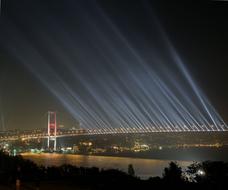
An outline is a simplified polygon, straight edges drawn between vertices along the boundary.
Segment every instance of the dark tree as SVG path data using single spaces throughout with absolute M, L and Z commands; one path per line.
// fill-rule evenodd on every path
M 128 174 L 131 176 L 135 176 L 135 172 L 132 164 L 129 164 L 128 167 Z
M 212 161 L 204 161 L 206 162 L 198 163 L 194 163 L 188 167 L 188 168 L 187 172 L 189 176 L 191 176 L 192 181 L 193 181 L 204 186 L 204 187 L 207 186 L 210 188 L 222 189 L 223 187 L 228 186 L 228 163 L 226 163 L 218 161 L 210 162 Z
M 179 165 L 175 162 L 170 162 L 168 168 L 167 166 L 164 170 L 163 176 L 164 180 L 168 182 L 169 183 L 176 183 L 176 184 L 181 182 L 182 180 L 182 168 L 178 166 Z

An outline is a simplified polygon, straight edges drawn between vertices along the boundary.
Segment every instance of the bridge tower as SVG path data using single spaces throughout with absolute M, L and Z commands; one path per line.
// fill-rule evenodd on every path
M 51 142 L 55 143 L 53 145 L 53 150 L 56 151 L 56 137 L 57 127 L 56 116 L 56 112 L 50 111 L 48 111 L 48 133 L 47 146 L 49 150 L 50 148 L 50 142 Z

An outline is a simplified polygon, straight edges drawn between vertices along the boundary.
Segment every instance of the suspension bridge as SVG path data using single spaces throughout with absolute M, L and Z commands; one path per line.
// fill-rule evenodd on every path
M 51 149 L 56 150 L 56 145 L 57 139 L 63 137 L 67 137 L 87 135 L 100 135 L 123 134 L 131 134 L 156 133 L 185 132 L 210 132 L 227 131 L 225 126 L 221 125 L 221 126 L 216 126 L 212 125 L 208 126 L 203 125 L 199 127 L 200 126 L 191 126 L 191 128 L 184 126 L 181 129 L 179 126 L 161 127 L 160 128 L 155 126 L 135 127 L 130 127 L 108 128 L 104 128 L 96 129 L 98 128 L 90 129 L 86 129 L 66 130 L 62 131 L 57 129 L 56 114 L 56 112 L 49 111 L 48 114 L 48 123 L 47 132 L 36 132 L 32 131 L 29 133 L 28 131 L 26 134 L 20 133 L 12 135 L 0 135 L 0 141 L 11 141 L 20 140 L 39 139 L 43 139 L 43 138 L 47 139 L 47 147 Z M 219 127 L 220 130 L 218 130 L 218 127 Z M 49 146 L 53 145 L 53 147 Z

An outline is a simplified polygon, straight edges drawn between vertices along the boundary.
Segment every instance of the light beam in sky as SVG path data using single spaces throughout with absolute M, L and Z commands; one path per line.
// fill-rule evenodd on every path
M 152 43 L 150 60 L 136 47 L 128 39 L 117 25 L 97 6 L 93 6 L 92 11 L 88 11 L 85 7 L 78 5 L 75 10 L 80 16 L 73 19 L 69 21 L 71 26 L 76 28 L 74 19 L 81 25 L 74 33 L 62 23 L 47 13 L 46 13 L 44 22 L 37 24 L 28 18 L 27 22 L 33 23 L 33 35 L 39 40 L 39 45 L 35 45 L 15 26 L 9 22 L 7 27 L 11 27 L 10 33 L 12 37 L 6 47 L 18 63 L 23 64 L 61 103 L 71 115 L 81 123 L 83 128 L 89 129 L 106 130 L 110 130 L 115 131 L 115 128 L 120 128 L 127 131 L 132 130 L 141 130 L 155 132 L 208 131 L 219 131 L 228 130 L 227 126 L 201 89 L 197 86 L 186 66 L 169 41 L 165 40 L 167 36 L 159 34 L 155 36 L 156 40 L 160 36 L 160 41 L 163 45 L 164 49 Z M 68 17 L 73 17 L 72 13 L 69 9 Z M 97 18 L 92 17 L 96 12 Z M 155 33 L 160 29 L 155 29 Z

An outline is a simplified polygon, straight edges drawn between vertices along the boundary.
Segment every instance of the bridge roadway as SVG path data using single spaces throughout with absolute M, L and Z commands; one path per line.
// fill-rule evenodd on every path
M 134 133 L 138 133 L 153 132 L 148 129 L 146 132 L 146 130 L 139 132 L 139 129 L 133 128 L 131 129 L 130 127 L 128 130 L 121 128 L 118 128 L 114 129 L 86 129 L 88 130 L 83 129 L 64 131 L 58 131 L 56 134 L 56 138 L 65 137 L 75 136 L 86 135 L 94 135 L 111 134 L 115 134 Z M 32 133 L 9 135 L 0 135 L 0 141 L 12 141 L 21 139 L 22 140 L 32 139 L 47 138 L 49 137 L 47 132 L 40 133 L 30 132 Z M 49 136 L 52 137 L 54 136 Z
M 91 135 L 120 134 L 130 134 L 151 133 L 155 133 L 174 132 L 203 132 L 202 130 L 198 131 L 200 130 L 166 130 L 168 129 L 160 130 L 155 130 L 152 128 L 146 127 L 148 128 L 116 128 L 108 129 L 110 128 L 104 129 L 82 129 L 74 130 L 62 131 L 58 131 L 56 135 L 56 138 L 67 137 L 74 136 L 87 135 Z M 47 132 L 32 132 L 31 130 L 31 133 L 22 134 L 6 135 L 0 135 L 0 141 L 7 141 L 22 140 L 35 139 L 48 138 L 49 136 L 48 136 Z M 210 132 L 207 130 L 205 130 L 205 132 Z M 50 137 L 54 137 L 55 136 L 51 136 Z

